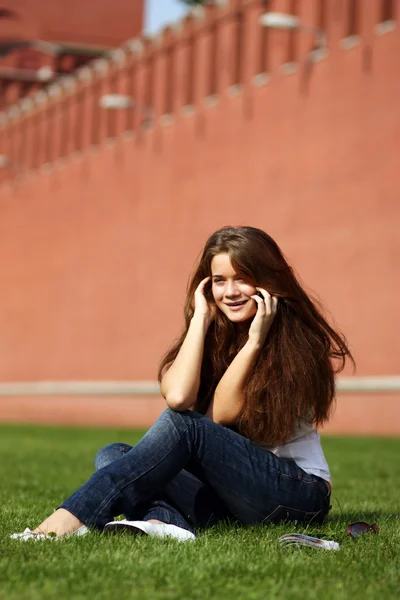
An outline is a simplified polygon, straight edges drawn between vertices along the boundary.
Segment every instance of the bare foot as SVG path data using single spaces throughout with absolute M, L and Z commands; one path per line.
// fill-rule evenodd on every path
M 150 520 L 147 521 L 151 523 L 161 524 L 165 524 L 165 523 L 159 520 L 152 519 Z
M 61 508 L 57 510 L 38 526 L 34 531 L 46 534 L 55 533 L 58 537 L 72 532 L 84 525 L 80 520 L 67 510 Z

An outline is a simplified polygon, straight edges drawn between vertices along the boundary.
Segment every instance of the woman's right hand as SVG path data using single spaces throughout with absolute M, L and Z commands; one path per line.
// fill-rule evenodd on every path
M 211 277 L 207 277 L 202 280 L 196 289 L 194 296 L 194 316 L 198 316 L 206 321 L 208 327 L 215 318 L 215 306 L 211 305 L 207 300 L 205 296 L 205 287 L 209 281 L 210 281 Z

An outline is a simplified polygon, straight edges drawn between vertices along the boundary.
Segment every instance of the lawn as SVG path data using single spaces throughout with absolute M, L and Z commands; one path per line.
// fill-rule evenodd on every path
M 265 599 L 398 598 L 400 583 L 399 557 L 400 527 L 400 439 L 352 438 L 323 438 L 323 446 L 332 470 L 334 485 L 331 516 L 326 524 L 307 528 L 309 533 L 322 534 L 341 543 L 341 549 L 337 552 L 307 548 L 279 547 L 279 535 L 293 531 L 305 532 L 305 528 L 291 524 L 245 528 L 222 525 L 200 534 L 195 542 L 183 544 L 170 540 L 128 536 L 105 536 L 98 533 L 68 540 L 23 543 L 9 539 L 9 534 L 37 524 L 91 474 L 96 449 L 113 441 L 136 442 L 143 433 L 138 431 L 79 429 L 1 425 L 0 430 L 0 600 L 131 599 L 149 600 L 166 599 Z M 378 535 L 368 534 L 356 541 L 343 536 L 347 526 L 353 520 L 377 522 L 381 530 Z

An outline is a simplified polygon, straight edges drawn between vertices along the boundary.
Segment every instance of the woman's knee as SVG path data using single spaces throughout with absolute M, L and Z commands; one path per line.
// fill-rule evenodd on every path
M 95 469 L 98 470 L 119 459 L 123 457 L 123 456 L 133 447 L 123 443 L 112 443 L 101 448 L 96 454 L 94 462 L 95 464 Z
M 160 415 L 175 421 L 177 420 L 196 421 L 206 418 L 205 416 L 192 410 L 176 411 L 168 407 Z

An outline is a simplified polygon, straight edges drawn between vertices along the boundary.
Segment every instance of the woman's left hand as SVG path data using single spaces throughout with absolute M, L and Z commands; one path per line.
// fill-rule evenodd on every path
M 265 289 L 256 287 L 256 290 L 262 294 L 262 298 L 258 295 L 251 296 L 257 304 L 257 312 L 253 320 L 249 329 L 249 342 L 260 348 L 265 340 L 277 312 L 278 298 L 269 294 Z

